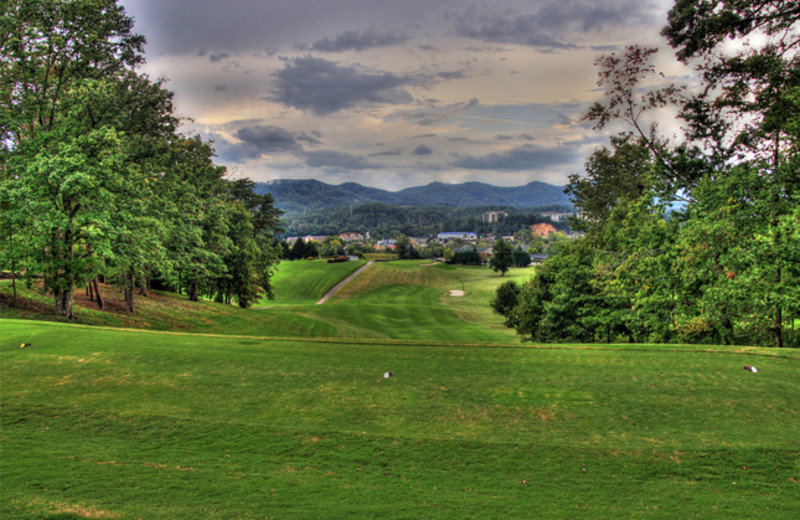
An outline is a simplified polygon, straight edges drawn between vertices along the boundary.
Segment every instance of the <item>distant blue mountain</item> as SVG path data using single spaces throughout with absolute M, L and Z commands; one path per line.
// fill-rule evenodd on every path
M 460 184 L 450 184 L 434 182 L 424 186 L 414 187 L 395 192 L 369 187 L 350 182 L 339 185 L 331 185 L 315 180 L 278 180 L 266 183 L 257 183 L 256 188 L 257 193 L 271 193 L 276 202 L 277 207 L 288 213 L 305 212 L 321 209 L 376 203 L 399 206 L 412 206 L 483 207 L 496 206 L 525 208 L 549 206 L 571 207 L 571 202 L 565 194 L 563 186 L 556 186 L 537 181 L 519 187 L 503 187 L 477 182 L 471 182 Z

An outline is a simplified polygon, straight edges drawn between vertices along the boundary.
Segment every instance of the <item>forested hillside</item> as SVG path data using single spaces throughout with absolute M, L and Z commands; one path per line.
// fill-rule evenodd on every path
M 524 186 L 512 187 L 502 187 L 476 182 L 460 184 L 447 184 L 436 182 L 423 186 L 409 188 L 395 192 L 362 186 L 356 183 L 346 183 L 339 185 L 331 185 L 315 180 L 277 180 L 272 182 L 257 184 L 256 191 L 261 194 L 270 193 L 275 200 L 276 206 L 290 216 L 296 213 L 305 213 L 320 209 L 376 203 L 399 206 L 474 207 L 503 206 L 518 208 L 553 206 L 572 207 L 563 187 L 535 181 Z
M 562 208 L 556 205 L 539 208 L 492 207 L 509 213 L 497 223 L 484 223 L 481 217 L 486 208 L 474 208 L 435 206 L 412 207 L 370 203 L 353 207 L 323 208 L 303 214 L 294 213 L 283 217 L 287 235 L 330 235 L 345 232 L 369 233 L 375 238 L 392 238 L 401 233 L 408 236 L 429 237 L 444 231 L 466 230 L 484 234 L 491 233 L 505 235 L 513 234 L 533 224 L 551 221 L 537 212 Z M 557 229 L 566 229 L 566 223 L 553 223 Z

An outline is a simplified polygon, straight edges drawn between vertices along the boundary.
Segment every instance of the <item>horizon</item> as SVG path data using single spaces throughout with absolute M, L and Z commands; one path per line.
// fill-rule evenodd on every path
M 623 127 L 612 125 L 601 133 L 581 118 L 605 94 L 597 86 L 596 59 L 634 44 L 663 47 L 654 64 L 666 76 L 653 78 L 652 82 L 693 82 L 697 73 L 679 64 L 659 33 L 672 2 L 665 0 L 588 2 L 584 0 L 498 0 L 488 5 L 471 5 L 459 0 L 411 0 L 387 3 L 370 0 L 307 0 L 222 3 L 209 0 L 119 0 L 134 21 L 133 31 L 146 37 L 144 73 L 168 79 L 167 87 L 175 93 L 176 113 L 187 118 L 182 129 L 214 141 L 218 161 L 234 175 L 258 181 L 311 178 L 335 185 L 347 182 L 393 191 L 437 181 L 449 183 L 482 182 L 498 186 L 520 186 L 536 180 L 562 186 L 571 174 L 582 173 L 588 156 Z M 667 132 L 675 131 L 672 114 L 653 112 Z
M 436 184 L 451 186 L 457 186 L 469 184 L 481 184 L 499 188 L 522 188 L 534 183 L 538 183 L 559 188 L 563 188 L 567 185 L 553 184 L 537 180 L 533 180 L 524 184 L 509 186 L 498 185 L 483 181 L 450 182 L 435 180 L 425 184 L 409 186 L 404 188 L 396 189 L 389 189 L 368 185 L 353 181 L 346 181 L 336 184 L 313 178 L 291 179 L 281 178 L 283 179 L 273 179 L 265 181 L 253 181 L 259 184 L 270 184 L 287 181 L 292 182 L 315 181 L 331 186 L 338 187 L 347 184 L 356 184 L 365 187 L 395 193 L 414 188 L 421 188 Z

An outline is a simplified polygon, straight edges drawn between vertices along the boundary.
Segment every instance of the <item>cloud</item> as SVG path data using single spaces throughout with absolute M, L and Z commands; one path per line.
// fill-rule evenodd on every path
M 311 167 L 317 167 L 332 170 L 359 170 L 372 169 L 378 167 L 361 157 L 351 154 L 343 152 L 330 150 L 323 150 L 321 151 L 309 152 L 305 154 L 306 164 Z
M 310 135 L 304 132 L 299 132 L 295 134 L 295 140 L 300 141 L 307 143 L 311 145 L 319 145 L 323 142 L 318 138 L 322 138 L 322 134 L 317 131 L 312 131 Z
M 580 161 L 582 156 L 575 147 L 564 147 L 544 148 L 533 145 L 524 145 L 499 153 L 493 153 L 481 157 L 467 156 L 457 157 L 454 165 L 461 168 L 480 170 L 522 171 L 542 169 L 547 167 L 568 166 Z
M 416 155 L 428 155 L 433 154 L 433 149 L 427 146 L 423 145 L 420 145 L 412 152 Z
M 302 157 L 305 153 L 305 146 L 316 146 L 322 144 L 320 132 L 292 132 L 276 126 L 258 124 L 263 120 L 257 119 L 251 120 L 233 120 L 215 128 L 224 130 L 224 134 L 210 129 L 203 132 L 204 136 L 214 141 L 214 147 L 218 157 L 222 160 L 240 164 L 253 159 L 259 159 L 265 156 L 273 156 L 281 154 L 286 154 Z M 234 136 L 233 140 L 226 136 Z
M 565 126 L 570 126 L 572 125 L 572 121 L 569 117 L 562 113 L 558 113 L 555 118 L 554 121 L 555 124 Z
M 316 42 L 311 46 L 312 50 L 320 52 L 327 52 L 362 51 L 373 48 L 386 47 L 403 44 L 410 38 L 405 35 L 389 32 L 381 32 L 374 26 L 370 26 L 367 30 L 361 33 L 354 31 L 346 31 L 340 34 L 333 40 L 326 38 Z
M 589 32 L 596 32 L 631 24 L 639 25 L 657 23 L 653 15 L 654 2 L 629 0 L 611 1 L 565 0 L 553 0 L 542 4 L 534 13 L 525 13 L 515 10 L 507 10 L 499 13 L 495 10 L 472 8 L 455 17 L 455 33 L 459 36 L 488 42 L 513 44 L 527 46 L 549 51 L 561 49 L 576 49 L 582 47 L 571 42 L 578 37 L 584 37 Z
M 276 74 L 277 80 L 272 100 L 303 111 L 308 111 L 318 116 L 323 116 L 346 109 L 365 105 L 384 104 L 406 104 L 413 101 L 413 97 L 401 87 L 412 85 L 416 82 L 416 78 L 399 76 L 386 72 L 363 72 L 353 66 L 343 66 L 331 61 L 310 57 L 289 60 L 283 69 Z
M 220 62 L 229 57 L 231 56 L 227 53 L 222 53 L 209 55 L 209 60 L 214 63 Z
M 421 126 L 431 126 L 445 121 L 460 114 L 465 111 L 477 106 L 480 102 L 474 98 L 467 102 L 452 104 L 444 107 L 418 110 L 408 111 L 400 111 L 394 114 L 390 119 L 395 118 L 400 118 Z
M 370 157 L 389 156 L 401 156 L 403 153 L 401 149 L 399 148 L 395 148 L 397 149 L 387 150 L 382 152 L 378 152 L 370 154 L 369 155 Z
M 275 126 L 269 126 L 258 125 L 251 127 L 245 127 L 238 130 L 234 135 L 244 143 L 254 146 L 261 153 L 273 153 L 302 151 L 302 146 L 298 143 L 293 134 L 286 130 Z
M 469 16 L 460 19 L 455 31 L 458 36 L 490 42 L 503 43 L 510 43 L 534 47 L 566 49 L 577 48 L 576 45 L 560 41 L 547 34 L 548 29 L 540 25 L 536 15 L 525 15 L 517 14 L 514 18 L 493 14 Z
M 454 79 L 461 79 L 466 77 L 463 71 L 454 71 L 446 72 L 448 71 L 438 72 L 437 77 L 447 80 Z

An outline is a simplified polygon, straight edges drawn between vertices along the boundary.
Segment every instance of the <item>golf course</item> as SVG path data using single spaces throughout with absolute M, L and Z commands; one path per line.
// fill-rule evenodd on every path
M 19 288 L 28 305 L 0 305 L 0 478 L 3 519 L 381 519 L 437 518 L 682 519 L 686 518 L 795 519 L 800 506 L 800 350 L 744 346 L 609 344 L 534 344 L 522 341 L 488 305 L 497 287 L 509 279 L 525 282 L 536 268 L 512 269 L 503 277 L 487 268 L 404 261 L 372 263 L 323 303 L 316 302 L 367 262 L 300 261 L 281 263 L 273 281 L 275 298 L 246 309 L 159 292 L 138 299 L 136 314 L 76 306 L 77 322 L 67 323 L 46 312 L 48 297 L 34 289 Z M 3 281 L 0 293 L 9 302 L 10 283 Z

